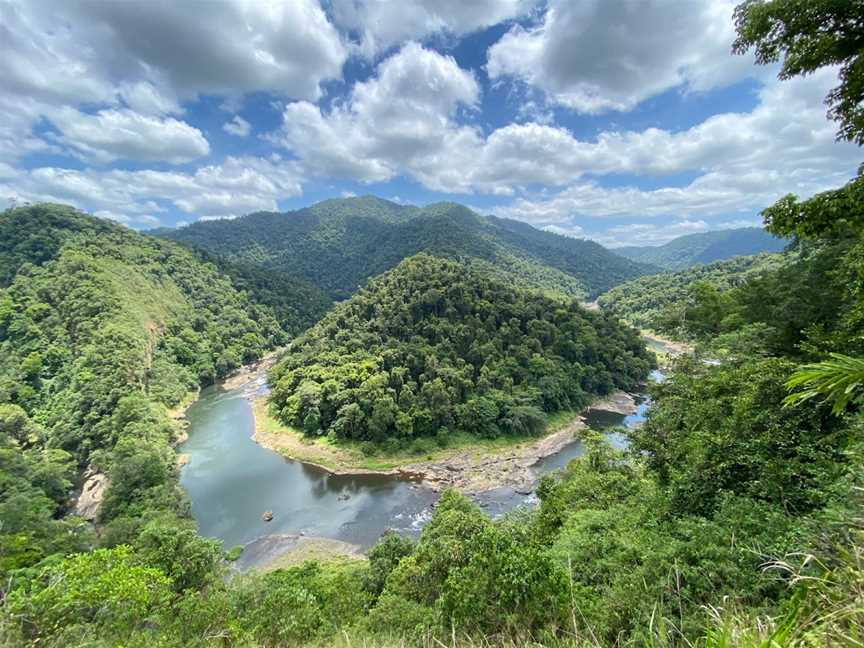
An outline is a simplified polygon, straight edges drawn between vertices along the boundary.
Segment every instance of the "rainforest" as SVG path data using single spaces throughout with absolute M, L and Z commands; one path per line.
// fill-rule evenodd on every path
M 406 1 L 398 21 L 373 2 L 218 3 L 181 9 L 140 4 L 40 7 L 9 1 L 0 16 L 15 55 L 0 66 L 12 90 L 0 92 L 0 186 L 13 197 L 0 214 L 0 646 L 25 647 L 605 647 L 797 648 L 864 644 L 862 503 L 864 439 L 864 168 L 853 171 L 864 139 L 863 2 L 748 0 L 740 4 L 586 3 L 480 3 L 473 9 Z M 819 122 L 796 122 L 815 103 L 800 83 L 825 82 L 815 102 Z M 234 41 L 206 49 L 230 25 Z

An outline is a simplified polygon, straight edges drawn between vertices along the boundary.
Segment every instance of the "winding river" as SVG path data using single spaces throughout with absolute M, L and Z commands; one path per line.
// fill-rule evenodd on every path
M 261 543 L 280 534 L 296 534 L 330 538 L 369 548 L 387 528 L 414 536 L 430 517 L 438 493 L 403 477 L 378 475 L 333 475 L 320 468 L 286 458 L 253 442 L 254 420 L 248 386 L 227 390 L 218 386 L 206 388 L 185 415 L 190 423 L 189 438 L 179 449 L 189 458 L 181 473 L 180 481 L 191 501 L 193 514 L 203 535 L 221 539 L 226 547 Z M 537 497 L 502 488 L 474 497 L 479 505 L 492 515 L 500 515 L 519 506 L 535 503 Z M 588 411 L 586 421 L 589 427 L 602 431 L 619 426 L 634 426 L 643 420 L 650 402 L 642 396 L 636 413 L 626 416 L 593 409 Z M 534 466 L 538 475 L 560 468 L 585 451 L 578 439 Z M 610 430 L 607 437 L 620 448 L 626 445 L 626 435 Z M 269 523 L 262 520 L 262 511 L 273 511 L 274 517 Z M 266 385 L 260 380 L 251 392 L 266 390 Z M 661 381 L 664 375 L 655 371 L 653 378 Z

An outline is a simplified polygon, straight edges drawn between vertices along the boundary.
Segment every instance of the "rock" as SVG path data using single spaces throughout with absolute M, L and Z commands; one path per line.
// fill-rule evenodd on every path
M 191 457 L 187 454 L 181 454 L 183 453 L 177 455 L 177 467 L 181 468 L 189 463 Z
M 263 521 L 267 522 L 272 521 L 272 520 L 274 516 L 272 512 L 273 511 L 265 511 L 261 516 Z
M 89 521 L 95 520 L 109 482 L 107 475 L 89 468 L 84 475 L 85 480 L 81 492 L 76 501 L 73 508 L 72 513 Z

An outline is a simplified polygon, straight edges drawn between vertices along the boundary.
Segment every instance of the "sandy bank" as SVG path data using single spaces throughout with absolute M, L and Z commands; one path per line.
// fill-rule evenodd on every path
M 353 446 L 336 445 L 323 438 L 311 439 L 275 420 L 268 412 L 265 397 L 253 400 L 255 420 L 254 440 L 261 445 L 292 459 L 316 465 L 334 474 L 378 474 L 395 475 L 418 480 L 434 490 L 455 488 L 467 494 L 474 494 L 507 486 L 518 492 L 530 493 L 537 477 L 531 467 L 544 458 L 557 453 L 576 439 L 577 433 L 585 428 L 584 412 L 574 414 L 556 425 L 543 437 L 519 440 L 505 439 L 491 440 L 471 439 L 451 447 L 436 450 L 422 458 L 405 452 L 383 456 L 366 456 Z M 595 403 L 592 407 L 627 415 L 636 411 L 635 398 L 624 392 L 617 392 Z
M 333 539 L 292 534 L 272 534 L 257 539 L 246 546 L 234 565 L 241 572 L 253 569 L 257 571 L 267 572 L 299 565 L 307 561 L 330 562 L 343 562 L 366 559 L 359 546 Z

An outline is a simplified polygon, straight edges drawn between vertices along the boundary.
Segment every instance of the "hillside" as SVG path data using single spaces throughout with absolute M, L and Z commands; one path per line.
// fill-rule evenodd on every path
M 794 256 L 790 254 L 765 254 L 738 257 L 728 260 L 694 266 L 677 272 L 643 276 L 615 287 L 598 298 L 599 304 L 636 327 L 670 331 L 670 321 L 678 318 L 695 285 L 708 285 L 720 292 L 742 285 L 750 279 L 770 270 L 778 268 L 790 262 Z
M 575 297 L 594 296 L 619 283 L 651 271 L 651 269 L 613 254 L 596 243 L 558 236 L 516 221 L 482 216 L 456 203 L 438 203 L 422 208 L 401 205 L 372 197 L 327 200 L 304 209 L 285 213 L 257 213 L 233 220 L 200 222 L 175 230 L 160 229 L 152 232 L 229 259 L 307 279 L 335 299 L 345 299 L 370 278 L 397 265 L 403 259 L 422 251 L 457 260 L 502 279 L 537 289 Z
M 176 483 L 175 456 L 169 445 L 181 431 L 169 413 L 202 384 L 210 383 L 286 340 L 270 310 L 253 302 L 215 267 L 177 244 L 147 236 L 59 205 L 47 204 L 9 210 L 0 214 L 0 415 L 0 573 L 34 564 L 49 552 L 73 550 L 78 541 L 93 544 L 86 526 L 53 518 L 67 509 L 70 490 L 81 483 L 82 470 L 106 474 L 110 482 L 99 516 L 112 543 L 130 541 L 143 523 L 155 515 L 188 517 L 188 508 Z
M 740 256 L 753 255 L 766 252 L 781 252 L 788 244 L 787 240 L 773 236 L 761 228 L 752 227 L 708 232 L 682 236 L 658 247 L 623 247 L 612 250 L 617 254 L 638 262 L 658 266 L 666 270 L 677 271 L 699 264 L 705 264 Z
M 444 443 L 448 434 L 458 430 L 485 437 L 541 431 L 545 413 L 582 407 L 595 395 L 618 389 L 631 389 L 646 377 L 652 361 L 635 332 L 618 324 L 614 318 L 586 311 L 573 302 L 555 300 L 485 279 L 457 263 L 422 254 L 407 259 L 334 310 L 291 345 L 289 352 L 271 372 L 273 411 L 287 424 L 303 429 L 306 434 L 382 442 L 388 439 L 409 440 L 418 436 L 435 436 Z

